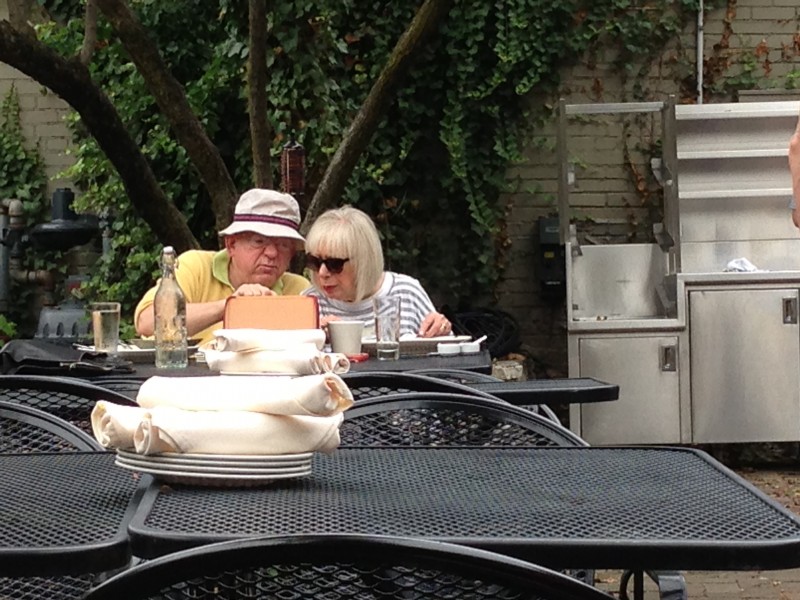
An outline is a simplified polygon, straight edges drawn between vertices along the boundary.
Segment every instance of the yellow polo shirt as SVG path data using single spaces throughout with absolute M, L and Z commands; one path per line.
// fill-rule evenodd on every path
M 185 295 L 187 303 L 199 303 L 223 300 L 229 297 L 234 290 L 229 280 L 228 270 L 229 260 L 227 250 L 215 251 L 190 250 L 178 256 L 178 266 L 176 270 L 176 278 Z M 299 275 L 287 272 L 282 275 L 271 289 L 279 295 L 298 295 L 311 285 L 307 279 Z M 146 292 L 135 309 L 134 324 L 142 311 L 152 306 L 158 285 L 158 281 L 155 286 Z M 222 328 L 222 320 L 190 337 L 200 338 L 203 343 L 213 339 L 213 331 Z

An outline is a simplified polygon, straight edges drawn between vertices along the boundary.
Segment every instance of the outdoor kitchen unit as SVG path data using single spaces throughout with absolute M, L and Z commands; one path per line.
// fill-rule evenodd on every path
M 800 113 L 800 102 L 766 102 L 690 105 L 675 105 L 673 98 L 664 103 L 586 105 L 561 105 L 559 138 L 562 172 L 559 202 L 561 235 L 567 246 L 567 314 L 570 377 L 593 377 L 620 385 L 619 401 L 571 406 L 570 427 L 592 444 L 639 443 L 720 443 L 800 440 L 800 327 L 797 320 L 800 297 L 800 235 L 792 224 L 790 212 L 791 182 L 787 161 L 788 143 Z M 662 156 L 660 168 L 664 194 L 664 221 L 655 226 L 655 244 L 592 244 L 580 239 L 570 217 L 566 123 L 571 116 L 649 111 L 662 114 Z M 728 271 L 754 267 L 757 271 Z

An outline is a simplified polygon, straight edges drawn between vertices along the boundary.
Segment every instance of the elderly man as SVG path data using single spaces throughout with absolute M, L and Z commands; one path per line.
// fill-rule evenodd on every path
M 187 334 L 205 341 L 212 339 L 214 330 L 221 328 L 226 298 L 230 296 L 257 295 L 296 295 L 310 286 L 310 282 L 302 276 L 286 272 L 295 253 L 304 247 L 304 238 L 299 234 L 300 216 L 298 204 L 292 196 L 271 190 L 251 189 L 243 194 L 237 203 L 232 224 L 219 233 L 224 237 L 225 249 L 220 251 L 189 250 L 179 256 L 176 277 L 187 299 Z M 138 334 L 148 336 L 154 334 L 154 318 L 153 303 L 157 286 L 153 286 L 143 297 L 135 309 L 134 322 Z

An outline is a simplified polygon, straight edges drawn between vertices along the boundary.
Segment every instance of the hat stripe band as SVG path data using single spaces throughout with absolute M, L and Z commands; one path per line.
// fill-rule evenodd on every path
M 299 230 L 299 224 L 289 219 L 253 214 L 235 214 L 233 221 L 236 222 L 258 222 L 269 223 L 289 227 L 294 230 Z

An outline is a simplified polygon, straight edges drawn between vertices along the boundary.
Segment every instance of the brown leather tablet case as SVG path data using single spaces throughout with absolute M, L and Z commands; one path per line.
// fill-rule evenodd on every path
M 317 298 L 309 296 L 240 296 L 228 298 L 225 305 L 223 324 L 225 328 L 252 328 L 285 330 L 290 329 L 314 329 L 319 328 L 319 314 Z

